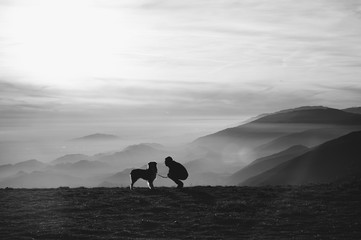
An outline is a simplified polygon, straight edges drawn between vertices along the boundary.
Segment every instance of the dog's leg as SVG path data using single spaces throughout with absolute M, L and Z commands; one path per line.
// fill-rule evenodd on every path
M 130 186 L 130 190 L 132 190 L 135 183 L 138 179 L 138 178 L 133 177 L 135 176 L 130 175 L 131 185 Z
M 148 181 L 148 187 L 153 190 L 154 188 L 153 181 Z

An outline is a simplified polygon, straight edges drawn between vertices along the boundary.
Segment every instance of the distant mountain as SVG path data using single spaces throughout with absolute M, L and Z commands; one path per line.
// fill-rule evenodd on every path
M 65 155 L 56 159 L 51 162 L 52 164 L 67 163 L 74 163 L 81 160 L 87 160 L 91 157 L 83 154 L 68 154 L 66 155 Z
M 46 166 L 46 164 L 35 159 L 30 159 L 32 160 L 29 160 L 17 163 L 12 166 L 16 168 L 27 169 L 38 169 L 38 168 Z
M 72 171 L 76 170 L 79 171 L 100 170 L 98 169 L 109 167 L 109 165 L 103 162 L 96 161 L 82 160 L 81 160 L 74 163 L 62 163 L 55 165 L 55 168 L 60 169 Z
M 13 164 L 0 165 L 0 177 L 2 178 L 10 176 L 14 174 L 22 171 L 25 172 L 31 172 L 36 170 L 40 170 L 48 166 L 44 163 L 34 159 L 30 159 L 32 160 L 29 160 Z
M 0 165 L 0 171 L 11 168 L 13 165 L 14 164 L 2 164 L 4 165 Z
M 209 165 L 208 160 L 206 159 L 196 159 L 191 161 L 190 161 L 184 164 L 185 168 L 189 170 L 187 171 L 192 171 L 194 173 L 198 173 L 206 171 L 209 171 L 209 168 L 205 169 L 206 166 Z
M 309 151 L 309 148 L 301 145 L 296 145 L 278 153 L 265 157 L 256 160 L 251 163 L 247 166 L 238 171 L 230 176 L 228 180 L 228 184 L 236 185 L 244 181 L 249 178 L 271 169 L 276 166 L 282 163 L 301 155 Z
M 270 113 L 265 113 L 258 115 L 254 117 L 252 117 L 248 119 L 247 119 L 241 123 L 241 125 L 244 124 L 246 124 L 254 121 L 263 117 L 270 115 Z
M 242 183 L 242 185 L 280 185 L 289 184 L 293 185 L 297 184 L 318 183 L 324 183 L 336 181 L 340 179 L 344 179 L 352 176 L 361 174 L 361 150 L 360 146 L 361 138 L 361 131 L 357 131 L 327 142 L 300 156 L 283 163 L 267 171 L 249 179 Z
M 241 160 L 248 162 L 258 157 L 254 149 L 255 148 L 282 136 L 311 129 L 331 127 L 336 128 L 348 126 L 361 127 L 361 115 L 330 108 L 322 107 L 304 107 L 282 111 L 267 115 L 249 123 L 241 125 L 236 127 L 230 128 L 196 139 L 193 143 L 194 145 L 206 148 L 221 153 L 223 159 L 232 161 Z
M 290 123 L 321 124 L 349 125 L 361 125 L 361 116 L 357 114 L 350 113 L 340 110 L 330 108 L 326 108 L 322 109 L 316 108 L 318 109 L 305 109 L 288 111 L 284 111 L 269 115 L 252 122 L 255 123 Z
M 255 159 L 248 159 L 245 155 L 252 153 L 252 149 L 260 145 L 270 141 L 287 133 L 282 132 L 287 129 L 276 131 L 275 132 L 275 128 L 271 128 L 267 126 L 263 126 L 251 123 L 249 123 L 236 127 L 230 128 L 196 139 L 192 144 L 196 147 L 207 150 L 215 154 L 219 161 L 238 161 L 241 159 L 247 162 Z
M 289 109 L 281 110 L 277 112 L 274 113 L 283 113 L 299 111 L 306 110 L 312 110 L 327 109 L 331 109 L 331 108 L 323 106 L 300 106 L 302 107 L 298 107 Z
M 354 107 L 350 108 L 342 109 L 343 111 L 351 113 L 360 114 L 361 114 L 361 107 Z
M 81 160 L 80 161 L 73 163 L 71 167 L 75 169 L 83 169 L 81 170 L 88 169 L 97 169 L 102 168 L 110 166 L 109 165 L 105 163 L 97 161 Z
M 65 174 L 68 174 L 76 177 L 87 178 L 88 178 L 109 173 L 115 173 L 114 169 L 110 165 L 103 162 L 96 161 L 82 160 L 81 160 L 74 163 L 60 163 L 55 165 L 48 168 L 54 172 Z
M 190 161 L 183 164 L 189 173 L 189 177 L 186 181 L 187 185 L 225 185 L 226 179 L 229 175 L 224 172 L 230 172 L 234 166 L 225 164 L 219 161 L 216 161 L 212 159 L 196 159 L 191 161 Z M 236 167 L 237 170 L 240 167 Z
M 167 148 L 161 144 L 157 143 L 143 143 L 141 144 L 149 146 L 153 148 L 163 150 Z
M 119 139 L 119 137 L 115 135 L 105 134 L 100 133 L 97 133 L 93 134 L 85 136 L 78 138 L 72 139 L 72 141 L 110 141 Z
M 147 144 L 138 144 L 136 145 L 132 145 L 119 152 L 116 152 L 109 155 L 101 155 L 95 156 L 97 161 L 102 161 L 115 166 L 136 166 L 145 164 L 151 161 L 163 161 L 166 156 L 169 154 L 165 151 L 157 149 Z
M 130 173 L 133 168 L 128 168 L 111 176 L 104 178 L 98 186 L 99 187 L 125 187 L 130 185 Z M 145 169 L 145 168 L 146 167 L 142 168 Z
M 301 106 L 303 107 L 299 107 L 290 109 L 281 110 L 273 113 L 264 113 L 257 116 L 249 119 L 244 122 L 245 123 L 247 123 L 252 122 L 264 117 L 275 114 L 281 113 L 285 113 L 298 111 L 307 110 L 327 109 L 329 109 L 328 107 L 320 106 Z

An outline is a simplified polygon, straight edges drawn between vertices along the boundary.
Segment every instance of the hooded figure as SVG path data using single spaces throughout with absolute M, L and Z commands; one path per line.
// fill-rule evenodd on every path
M 165 158 L 165 164 L 169 169 L 168 175 L 167 176 L 177 184 L 177 188 L 182 188 L 184 184 L 183 183 L 183 182 L 179 180 L 186 180 L 188 177 L 188 173 L 185 167 L 181 164 L 173 160 L 172 157 L 168 156 L 169 157 Z

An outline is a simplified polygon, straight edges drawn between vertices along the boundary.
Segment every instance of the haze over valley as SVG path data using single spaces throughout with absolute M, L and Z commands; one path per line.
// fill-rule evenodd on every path
M 34 158 L 31 152 L 18 154 L 25 160 L 14 163 L 10 161 L 6 164 L 0 165 L 0 187 L 23 187 L 27 188 L 42 187 L 58 187 L 62 186 L 77 187 L 104 187 L 129 186 L 129 174 L 132 168 L 146 168 L 146 164 L 151 161 L 158 161 L 158 171 L 163 176 L 167 174 L 167 169 L 164 164 L 164 157 L 171 156 L 183 163 L 191 175 L 186 182 L 186 186 L 201 185 L 234 185 L 243 184 L 247 185 L 270 184 L 299 184 L 337 181 L 346 178 L 356 176 L 361 173 L 361 169 L 356 163 L 348 165 L 347 161 L 357 161 L 359 152 L 357 148 L 358 136 L 361 130 L 361 114 L 348 110 L 341 110 L 324 107 L 300 107 L 266 114 L 238 126 L 224 129 L 195 139 L 185 144 L 138 143 L 123 147 L 125 141 L 119 136 L 112 134 L 96 133 L 66 140 L 62 143 L 66 148 L 53 149 L 52 154 L 58 156 L 41 161 Z M 331 171 L 335 168 L 341 171 L 333 178 L 321 177 L 327 170 L 316 170 L 323 168 Z M 157 177 L 156 186 L 172 186 L 171 181 Z M 272 176 L 276 177 L 280 175 L 281 180 L 268 180 L 265 176 L 273 171 Z M 289 174 L 303 180 L 286 180 L 282 175 Z M 276 170 L 289 163 L 290 167 L 283 171 Z M 47 146 L 33 144 L 40 150 L 45 150 Z M 334 141 L 339 142 L 336 148 L 328 148 Z M 309 168 L 300 167 L 303 161 Z M 146 186 L 144 182 L 139 182 L 137 186 Z M 313 161 L 316 166 L 311 165 L 306 161 Z M 293 162 L 300 162 L 291 168 Z M 353 172 L 348 171 L 349 167 L 353 167 Z M 19 143 L 12 142 L 14 147 Z M 348 150 L 355 145 L 356 149 Z M 339 152 L 333 154 L 331 150 Z

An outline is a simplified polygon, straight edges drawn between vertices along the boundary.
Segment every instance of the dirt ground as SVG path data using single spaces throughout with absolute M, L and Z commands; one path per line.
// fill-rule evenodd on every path
M 0 239 L 164 239 L 352 239 L 361 239 L 361 182 L 354 182 L 345 184 L 319 185 L 292 187 L 191 187 L 180 190 L 173 188 L 159 188 L 154 191 L 144 188 L 137 188 L 132 191 L 126 188 L 91 188 L 25 189 L 0 189 Z

